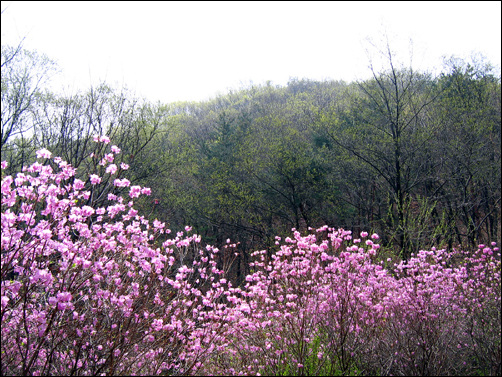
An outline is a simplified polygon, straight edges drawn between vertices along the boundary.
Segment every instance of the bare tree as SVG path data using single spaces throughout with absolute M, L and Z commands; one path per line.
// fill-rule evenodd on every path
M 2 71 L 1 80 L 1 144 L 2 148 L 6 145 L 9 139 L 26 136 L 33 128 L 33 123 L 30 118 L 30 114 L 41 94 L 44 83 L 51 78 L 53 74 L 57 72 L 57 68 L 56 63 L 45 56 L 36 52 L 23 49 L 20 43 L 17 47 L 5 46 L 1 46 L 1 67 Z

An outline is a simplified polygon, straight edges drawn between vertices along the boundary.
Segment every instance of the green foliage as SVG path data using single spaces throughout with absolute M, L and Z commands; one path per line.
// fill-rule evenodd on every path
M 175 231 L 190 223 L 209 243 L 222 244 L 229 238 L 240 243 L 244 271 L 248 250 L 274 246 L 274 235 L 286 235 L 292 227 L 302 230 L 328 224 L 358 231 L 369 228 L 383 235 L 382 250 L 394 250 L 405 259 L 413 252 L 431 245 L 453 246 L 495 240 L 500 242 L 500 165 L 501 159 L 500 80 L 487 63 L 479 59 L 468 62 L 452 58 L 438 77 L 397 66 L 389 53 L 388 69 L 373 73 L 373 78 L 355 83 L 293 79 L 285 86 L 259 85 L 236 90 L 204 102 L 183 102 L 168 104 L 152 104 L 133 97 L 126 91 L 117 91 L 104 84 L 84 92 L 61 96 L 42 91 L 36 84 L 52 74 L 54 66 L 50 60 L 35 53 L 2 47 L 2 62 L 9 70 L 2 69 L 2 159 L 9 162 L 9 169 L 15 169 L 33 160 L 34 149 L 46 147 L 76 167 L 83 165 L 89 171 L 96 168 L 97 161 L 90 158 L 93 134 L 107 135 L 122 151 L 120 163 L 128 164 L 127 175 L 131 183 L 152 187 L 152 198 L 137 201 L 142 211 L 168 223 Z M 15 113 L 13 105 L 19 96 L 22 114 L 14 123 L 8 112 Z M 106 192 L 95 192 L 94 196 L 106 196 Z
M 458 72 L 448 72 L 437 78 L 407 69 L 376 73 L 373 79 L 361 83 L 321 82 L 294 79 L 286 87 L 256 86 L 232 92 L 207 102 L 174 104 L 169 112 L 176 120 L 177 133 L 165 141 L 176 147 L 172 167 L 149 185 L 162 192 L 163 202 L 170 203 L 163 213 L 178 226 L 188 222 L 212 242 L 223 242 L 228 236 L 240 242 L 242 250 L 273 245 L 273 235 L 287 233 L 291 228 L 304 229 L 328 223 L 353 229 L 371 229 L 385 235 L 383 248 L 398 249 L 403 257 L 432 244 L 450 246 L 468 241 L 500 237 L 496 222 L 500 217 L 499 172 L 494 170 L 500 159 L 500 123 L 497 119 L 497 104 L 493 100 L 500 92 L 500 81 L 479 74 L 470 78 L 455 78 Z M 458 98 L 460 93 L 453 84 L 460 79 L 467 92 L 478 91 L 468 103 L 476 103 L 466 108 Z M 484 188 L 482 199 L 474 199 L 479 186 Z M 457 117 L 448 118 L 449 111 L 464 112 Z M 473 121 L 453 123 L 453 119 L 466 119 L 472 116 Z M 480 119 L 487 128 L 474 129 Z M 392 91 L 397 86 L 396 96 Z

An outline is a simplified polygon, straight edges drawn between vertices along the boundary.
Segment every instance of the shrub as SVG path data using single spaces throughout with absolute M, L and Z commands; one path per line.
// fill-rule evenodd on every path
M 473 254 L 441 250 L 422 251 L 408 261 L 394 264 L 388 269 L 383 268 L 384 261 L 379 261 L 377 235 L 370 237 L 364 231 L 359 239 L 353 239 L 350 231 L 323 228 L 303 237 L 295 230 L 293 238 L 286 238 L 279 251 L 267 260 L 265 251 L 256 252 L 255 272 L 246 278 L 247 284 L 238 294 L 224 292 L 235 306 L 235 330 L 228 333 L 229 346 L 212 362 L 215 373 L 283 375 L 429 375 L 500 374 L 500 254 L 493 255 L 499 249 L 482 246 Z M 327 231 L 327 237 L 318 237 Z
M 221 294 L 228 288 L 217 265 L 218 248 L 200 246 L 200 237 L 190 233 L 190 228 L 168 239 L 170 231 L 158 220 L 151 222 L 138 214 L 131 199 L 151 193 L 149 189 L 131 185 L 127 179 L 115 179 L 103 206 L 95 208 L 93 204 L 95 200 L 93 186 L 101 184 L 101 177 L 91 173 L 87 182 L 75 178 L 75 169 L 57 157 L 52 160 L 58 167 L 56 172 L 49 166 L 36 162 L 14 178 L 6 175 L 2 180 L 1 254 L 1 362 L 2 374 L 27 375 L 45 375 L 182 374 L 195 373 L 209 353 L 215 352 L 225 320 L 225 306 L 221 301 Z M 101 150 L 100 165 L 108 166 L 105 181 L 111 182 L 118 168 L 112 164 L 114 155 Z M 113 193 L 113 188 L 129 188 L 128 195 L 119 196 Z M 36 154 L 49 163 L 50 152 L 43 150 Z M 95 141 L 106 145 L 110 141 L 105 137 L 96 137 Z

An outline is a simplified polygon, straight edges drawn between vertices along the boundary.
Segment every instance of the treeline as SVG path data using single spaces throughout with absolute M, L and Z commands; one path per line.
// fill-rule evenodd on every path
M 247 271 L 249 252 L 262 248 L 273 249 L 276 235 L 288 235 L 293 227 L 301 231 L 326 224 L 352 230 L 378 232 L 388 253 L 406 259 L 419 250 L 433 247 L 469 247 L 482 243 L 501 240 L 501 82 L 488 63 L 450 59 L 437 77 L 397 65 L 389 54 L 387 70 L 373 71 L 373 78 L 359 82 L 292 80 L 285 86 L 260 85 L 234 91 L 205 102 L 157 104 L 137 99 L 126 91 L 118 92 L 105 85 L 72 95 L 58 95 L 42 90 L 40 84 L 52 69 L 53 63 L 45 57 L 2 45 L 2 159 L 10 162 L 6 174 L 14 174 L 34 159 L 36 149 L 43 147 L 77 167 L 97 167 L 99 162 L 89 157 L 94 151 L 93 135 L 107 135 L 121 150 L 121 161 L 116 161 L 119 177 L 127 177 L 132 183 L 151 187 L 153 196 L 141 203 L 145 213 L 166 222 L 175 231 L 190 225 L 210 243 L 221 246 L 229 238 L 240 245 L 236 274 L 239 279 Z M 107 192 L 92 192 L 92 198 L 106 204 Z

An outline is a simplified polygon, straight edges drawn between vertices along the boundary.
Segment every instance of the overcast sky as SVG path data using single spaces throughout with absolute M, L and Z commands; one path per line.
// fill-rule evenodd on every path
M 185 100 L 203 100 L 252 83 L 259 84 L 269 80 L 274 84 L 285 85 L 291 77 L 317 79 L 341 79 L 349 81 L 368 77 L 367 37 L 380 44 L 384 32 L 405 64 L 409 63 L 409 39 L 413 40 L 413 67 L 424 70 L 442 66 L 442 55 L 468 57 L 473 51 L 485 55 L 492 64 L 501 67 L 501 1 L 404 2 L 226 2 L 90 2 L 2 1 L 2 17 L 1 22 L 2 44 L 16 44 L 24 37 L 24 48 L 38 50 L 57 61 L 63 73 L 52 85 L 73 90 L 84 89 L 103 80 L 115 86 L 126 86 L 137 94 L 153 101 L 171 102 Z

